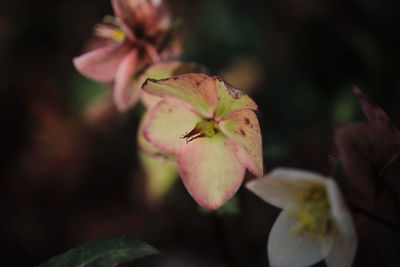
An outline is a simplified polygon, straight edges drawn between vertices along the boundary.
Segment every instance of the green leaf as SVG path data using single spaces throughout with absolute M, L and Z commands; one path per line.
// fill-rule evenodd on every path
M 141 241 L 127 238 L 114 238 L 112 239 L 106 239 L 91 241 L 60 255 L 54 257 L 38 266 L 41 267 L 109 267 L 128 262 L 133 261 L 137 259 L 156 254 L 159 254 L 159 251 L 153 247 Z

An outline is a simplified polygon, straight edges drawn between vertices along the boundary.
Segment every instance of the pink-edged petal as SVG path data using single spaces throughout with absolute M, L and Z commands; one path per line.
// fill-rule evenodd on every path
M 114 12 L 116 16 L 119 20 L 119 24 L 121 24 L 121 28 L 123 29 L 127 36 L 131 41 L 135 41 L 136 37 L 133 31 L 135 22 L 134 24 L 134 19 L 132 15 L 131 8 L 129 4 L 130 0 L 112 0 L 112 5 Z M 137 2 L 137 0 L 133 0 L 132 2 Z
M 190 132 L 201 119 L 198 115 L 182 107 L 173 105 L 165 101 L 160 101 L 150 112 L 148 122 L 144 126 L 144 131 L 143 129 L 144 136 L 153 146 L 165 153 L 173 154 L 177 154 L 182 146 L 187 142 L 182 138 L 186 133 Z
M 154 35 L 156 33 L 161 30 L 165 30 L 169 24 L 170 20 L 170 14 L 164 2 L 158 2 L 154 3 L 148 0 L 112 0 L 113 9 L 116 15 L 120 20 L 121 25 L 126 31 L 129 38 L 133 41 L 136 39 L 133 29 L 142 28 L 148 36 Z
M 259 177 L 263 175 L 262 141 L 260 127 L 256 116 L 253 110 L 247 109 L 242 109 L 231 113 L 218 123 L 219 128 L 224 135 L 228 137 L 229 142 L 242 164 L 248 168 L 250 172 Z
M 199 205 L 209 209 L 214 210 L 218 208 L 222 205 L 236 193 L 242 183 L 245 173 L 245 169 L 239 161 L 230 146 L 221 134 L 215 134 L 214 136 L 198 138 L 184 145 L 178 155 L 178 166 L 184 184 L 189 192 Z
M 120 111 L 124 111 L 128 109 L 131 105 L 132 97 L 131 93 L 133 87 L 133 83 L 132 79 L 136 69 L 138 54 L 137 50 L 133 50 L 129 53 L 128 53 L 122 61 L 117 71 L 115 79 L 114 88 L 113 94 L 115 103 L 117 107 Z
M 166 79 L 161 80 L 147 79 L 142 88 L 145 92 L 167 98 L 179 104 L 195 110 L 203 116 L 207 118 L 212 118 L 216 106 L 217 98 L 215 87 L 215 78 L 213 78 L 203 74 L 195 74 L 191 73 L 189 74 L 185 74 Z
M 325 258 L 332 246 L 333 242 L 333 236 L 328 236 L 322 239 L 314 237 L 306 232 L 300 234 L 293 230 L 296 223 L 296 219 L 294 215 L 294 210 L 289 208 L 282 211 L 275 222 L 272 228 L 269 236 L 267 249 L 269 258 L 270 266 L 281 267 L 300 267 L 309 266 L 318 262 Z
M 246 184 L 247 188 L 259 197 L 270 204 L 279 208 L 284 208 L 292 203 L 296 202 L 299 195 L 313 185 L 325 186 L 325 178 L 317 174 L 302 170 L 287 168 L 276 168 L 267 175 L 261 178 L 251 181 Z
M 328 266 L 332 267 L 336 266 L 341 267 L 351 266 L 355 255 L 357 245 L 357 241 L 356 232 L 351 215 L 345 204 L 338 187 L 335 181 L 329 178 L 326 182 L 326 186 L 331 210 L 332 218 L 337 229 L 338 230 L 335 236 L 335 239 L 333 247 L 326 260 L 328 265 Z
M 138 79 L 137 86 L 139 90 L 140 88 L 147 78 L 156 79 L 165 79 L 177 75 L 188 73 L 203 73 L 206 71 L 203 67 L 193 64 L 185 63 L 178 61 L 171 61 L 167 62 L 164 62 L 153 65 L 146 69 L 142 75 Z M 142 94 L 141 93 L 141 98 L 145 106 L 150 109 L 162 99 L 160 96 L 153 95 L 141 90 Z
M 216 88 L 218 99 L 218 105 L 217 103 L 215 118 L 218 119 L 222 118 L 227 115 L 235 111 L 242 109 L 251 109 L 256 111 L 258 108 L 255 102 L 247 95 L 238 89 L 233 87 L 227 83 L 222 79 L 218 77 L 215 77 L 216 81 Z
M 139 147 L 147 154 L 153 156 L 159 155 L 160 154 L 160 150 L 155 147 L 149 142 L 148 142 L 144 136 L 144 126 L 148 123 L 149 117 L 150 112 L 146 112 L 142 117 L 138 128 L 137 139 Z
M 73 59 L 74 65 L 79 72 L 91 79 L 98 81 L 105 82 L 109 82 L 114 79 L 119 65 L 128 52 L 128 48 L 126 44 L 116 44 L 103 47 L 87 53 Z

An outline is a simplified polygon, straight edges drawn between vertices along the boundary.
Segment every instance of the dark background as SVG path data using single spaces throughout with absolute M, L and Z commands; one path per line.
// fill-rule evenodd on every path
M 109 0 L 40 0 L 2 0 L 0 4 L 0 118 L 2 125 L 0 135 L 0 226 L 1 266 L 32 266 L 89 240 L 110 237 L 125 236 L 143 239 L 163 251 L 162 256 L 145 259 L 126 266 L 267 266 L 266 244 L 269 230 L 279 211 L 260 200 L 243 188 L 239 192 L 241 215 L 221 217 L 203 214 L 179 181 L 161 204 L 154 206 L 146 202 L 143 189 L 144 177 L 137 158 L 136 134 L 140 107 L 99 124 L 89 124 L 82 115 L 91 97 L 103 90 L 102 86 L 81 76 L 72 66 L 72 58 L 80 54 L 94 27 L 107 14 L 113 14 Z M 400 117 L 399 101 L 400 97 L 399 53 L 400 2 L 396 0 L 302 0 L 260 1 L 204 0 L 200 1 L 170 0 L 172 13 L 182 20 L 185 53 L 182 59 L 206 65 L 212 74 L 221 75 L 234 85 L 248 92 L 260 106 L 259 116 L 263 137 L 264 159 L 267 172 L 276 166 L 299 167 L 328 175 L 331 167 L 329 157 L 333 149 L 332 135 L 336 126 L 349 122 L 365 120 L 351 90 L 352 85 L 358 85 L 370 99 L 381 106 L 398 126 Z

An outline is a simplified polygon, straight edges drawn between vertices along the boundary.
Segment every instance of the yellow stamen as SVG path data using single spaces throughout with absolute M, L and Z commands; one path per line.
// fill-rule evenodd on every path
M 104 21 L 104 24 L 98 24 L 95 28 L 95 35 L 101 37 L 110 39 L 118 43 L 122 43 L 125 38 L 125 33 L 119 25 L 117 19 L 111 16 L 106 16 L 103 21 Z
M 297 220 L 294 230 L 299 234 L 303 234 L 305 232 L 309 232 L 312 237 L 319 238 L 325 237 L 327 235 L 333 233 L 334 229 L 331 218 L 330 213 L 330 206 L 325 188 L 322 186 L 317 185 L 311 187 L 300 194 L 297 199 L 297 207 L 295 212 L 295 216 Z

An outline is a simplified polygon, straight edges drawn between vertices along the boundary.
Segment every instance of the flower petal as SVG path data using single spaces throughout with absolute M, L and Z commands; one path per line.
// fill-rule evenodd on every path
M 109 82 L 113 80 L 116 74 L 119 65 L 128 51 L 126 44 L 118 44 L 116 45 L 112 45 L 106 46 L 84 54 L 80 56 L 73 59 L 73 62 L 77 70 L 84 75 L 94 80 L 104 82 Z
M 370 102 L 361 91 L 358 87 L 353 87 L 353 93 L 355 94 L 368 121 L 374 124 L 382 126 L 389 126 L 391 123 L 391 121 L 387 114 L 378 106 Z
M 137 139 L 139 147 L 143 150 L 146 154 L 154 156 L 159 154 L 161 152 L 156 148 L 149 142 L 145 139 L 144 134 L 144 126 L 148 123 L 149 117 L 150 112 L 146 112 L 142 117 L 138 128 Z
M 165 153 L 173 154 L 177 154 L 184 143 L 185 145 L 185 140 L 181 137 L 190 132 L 201 119 L 194 113 L 182 107 L 173 105 L 163 100 L 156 105 L 150 112 L 148 121 L 144 126 L 144 136 L 151 144 Z
M 338 187 L 336 183 L 333 179 L 327 179 L 326 182 L 327 193 L 331 209 L 331 213 L 333 218 L 335 222 L 339 228 L 341 233 L 342 233 L 350 239 L 355 237 L 355 230 L 351 216 L 351 215 L 342 197 Z
M 282 168 L 277 168 L 264 177 L 251 181 L 246 184 L 247 188 L 263 200 L 276 207 L 283 208 L 290 204 L 295 202 L 300 194 L 314 184 L 325 186 L 325 179 L 320 175 L 310 172 L 296 169 Z
M 272 228 L 269 236 L 267 249 L 268 251 L 269 261 L 271 266 L 278 266 L 282 267 L 286 266 L 291 267 L 309 266 L 325 258 L 331 248 L 333 243 L 333 239 L 330 235 L 325 238 L 321 239 L 313 237 L 308 233 L 296 233 L 293 229 L 296 223 L 296 219 L 293 215 L 293 210 L 289 208 L 282 211 L 275 222 Z
M 156 79 L 162 79 L 169 78 L 176 75 L 190 73 L 203 73 L 207 71 L 203 67 L 193 64 L 184 63 L 179 61 L 171 61 L 169 62 L 164 62 L 155 64 L 145 70 L 145 71 L 138 79 L 137 86 L 140 88 L 147 78 Z M 145 106 L 149 109 L 159 102 L 162 98 L 159 96 L 153 95 L 141 90 L 141 98 Z
M 351 267 L 353 262 L 356 250 L 357 244 L 357 240 L 356 238 L 349 240 L 342 235 L 336 235 L 333 246 L 330 252 L 325 260 L 328 267 Z
M 220 121 L 218 125 L 223 134 L 228 137 L 229 142 L 242 164 L 248 168 L 248 170 L 258 177 L 263 176 L 262 141 L 259 124 L 256 116 L 253 110 L 247 109 L 241 109 L 230 114 Z
M 129 38 L 133 41 L 136 39 L 135 32 L 134 34 L 133 29 L 140 27 L 148 34 L 155 34 L 158 29 L 163 30 L 169 25 L 170 19 L 170 14 L 167 9 L 163 1 L 161 2 L 157 2 L 145 0 L 112 0 L 113 9 L 116 15 L 120 20 L 121 25 L 126 32 Z
M 189 192 L 199 205 L 212 210 L 217 209 L 236 193 L 242 183 L 245 173 L 245 169 L 239 161 L 230 146 L 221 134 L 216 134 L 211 137 L 204 137 L 196 139 L 183 146 L 178 156 L 178 165 L 181 176 L 184 183 Z
M 120 24 L 127 36 L 131 41 L 135 41 L 136 37 L 133 31 L 134 27 L 134 18 L 132 14 L 131 8 L 132 8 L 130 4 L 132 2 L 138 2 L 138 0 L 112 0 L 112 6 L 115 14 L 118 19 Z
M 377 179 L 379 172 L 383 170 L 392 159 L 397 152 L 397 148 L 391 132 L 389 128 L 381 127 L 375 127 L 371 122 L 363 122 L 359 123 L 354 123 L 342 126 L 335 131 L 334 140 L 347 177 L 350 185 L 350 197 L 352 202 L 360 204 L 364 208 L 371 210 L 374 203 Z
M 176 162 L 168 160 L 158 157 L 153 157 L 146 154 L 140 151 L 139 154 L 139 158 L 146 175 L 146 184 L 147 198 L 152 202 L 158 202 L 170 189 L 179 177 Z
M 241 91 L 231 86 L 219 77 L 215 77 L 216 79 L 216 89 L 218 97 L 218 103 L 215 116 L 217 120 L 218 119 L 222 118 L 227 115 L 237 110 L 244 109 L 251 109 L 255 111 L 258 109 L 256 104 L 249 96 L 245 94 Z
M 342 267 L 351 266 L 354 258 L 357 245 L 357 240 L 355 228 L 349 211 L 346 206 L 338 188 L 334 180 L 328 179 L 326 183 L 327 187 L 327 191 L 331 209 L 332 217 L 338 229 L 338 233 L 336 234 L 334 244 L 332 250 L 326 259 L 328 266 L 333 267 Z
M 215 87 L 215 78 L 213 78 L 203 74 L 193 74 L 191 73 L 173 77 L 168 79 L 159 80 L 147 79 L 142 88 L 148 93 L 168 98 L 178 104 L 186 106 L 198 112 L 203 116 L 207 118 L 213 117 L 214 112 L 216 105 L 217 97 Z
M 133 50 L 126 55 L 119 66 L 116 74 L 113 95 L 115 103 L 117 107 L 120 111 L 124 111 L 128 109 L 132 104 L 132 99 L 133 94 L 131 94 L 130 90 L 133 86 L 132 82 L 133 76 L 135 72 L 137 63 L 138 54 L 137 50 Z

